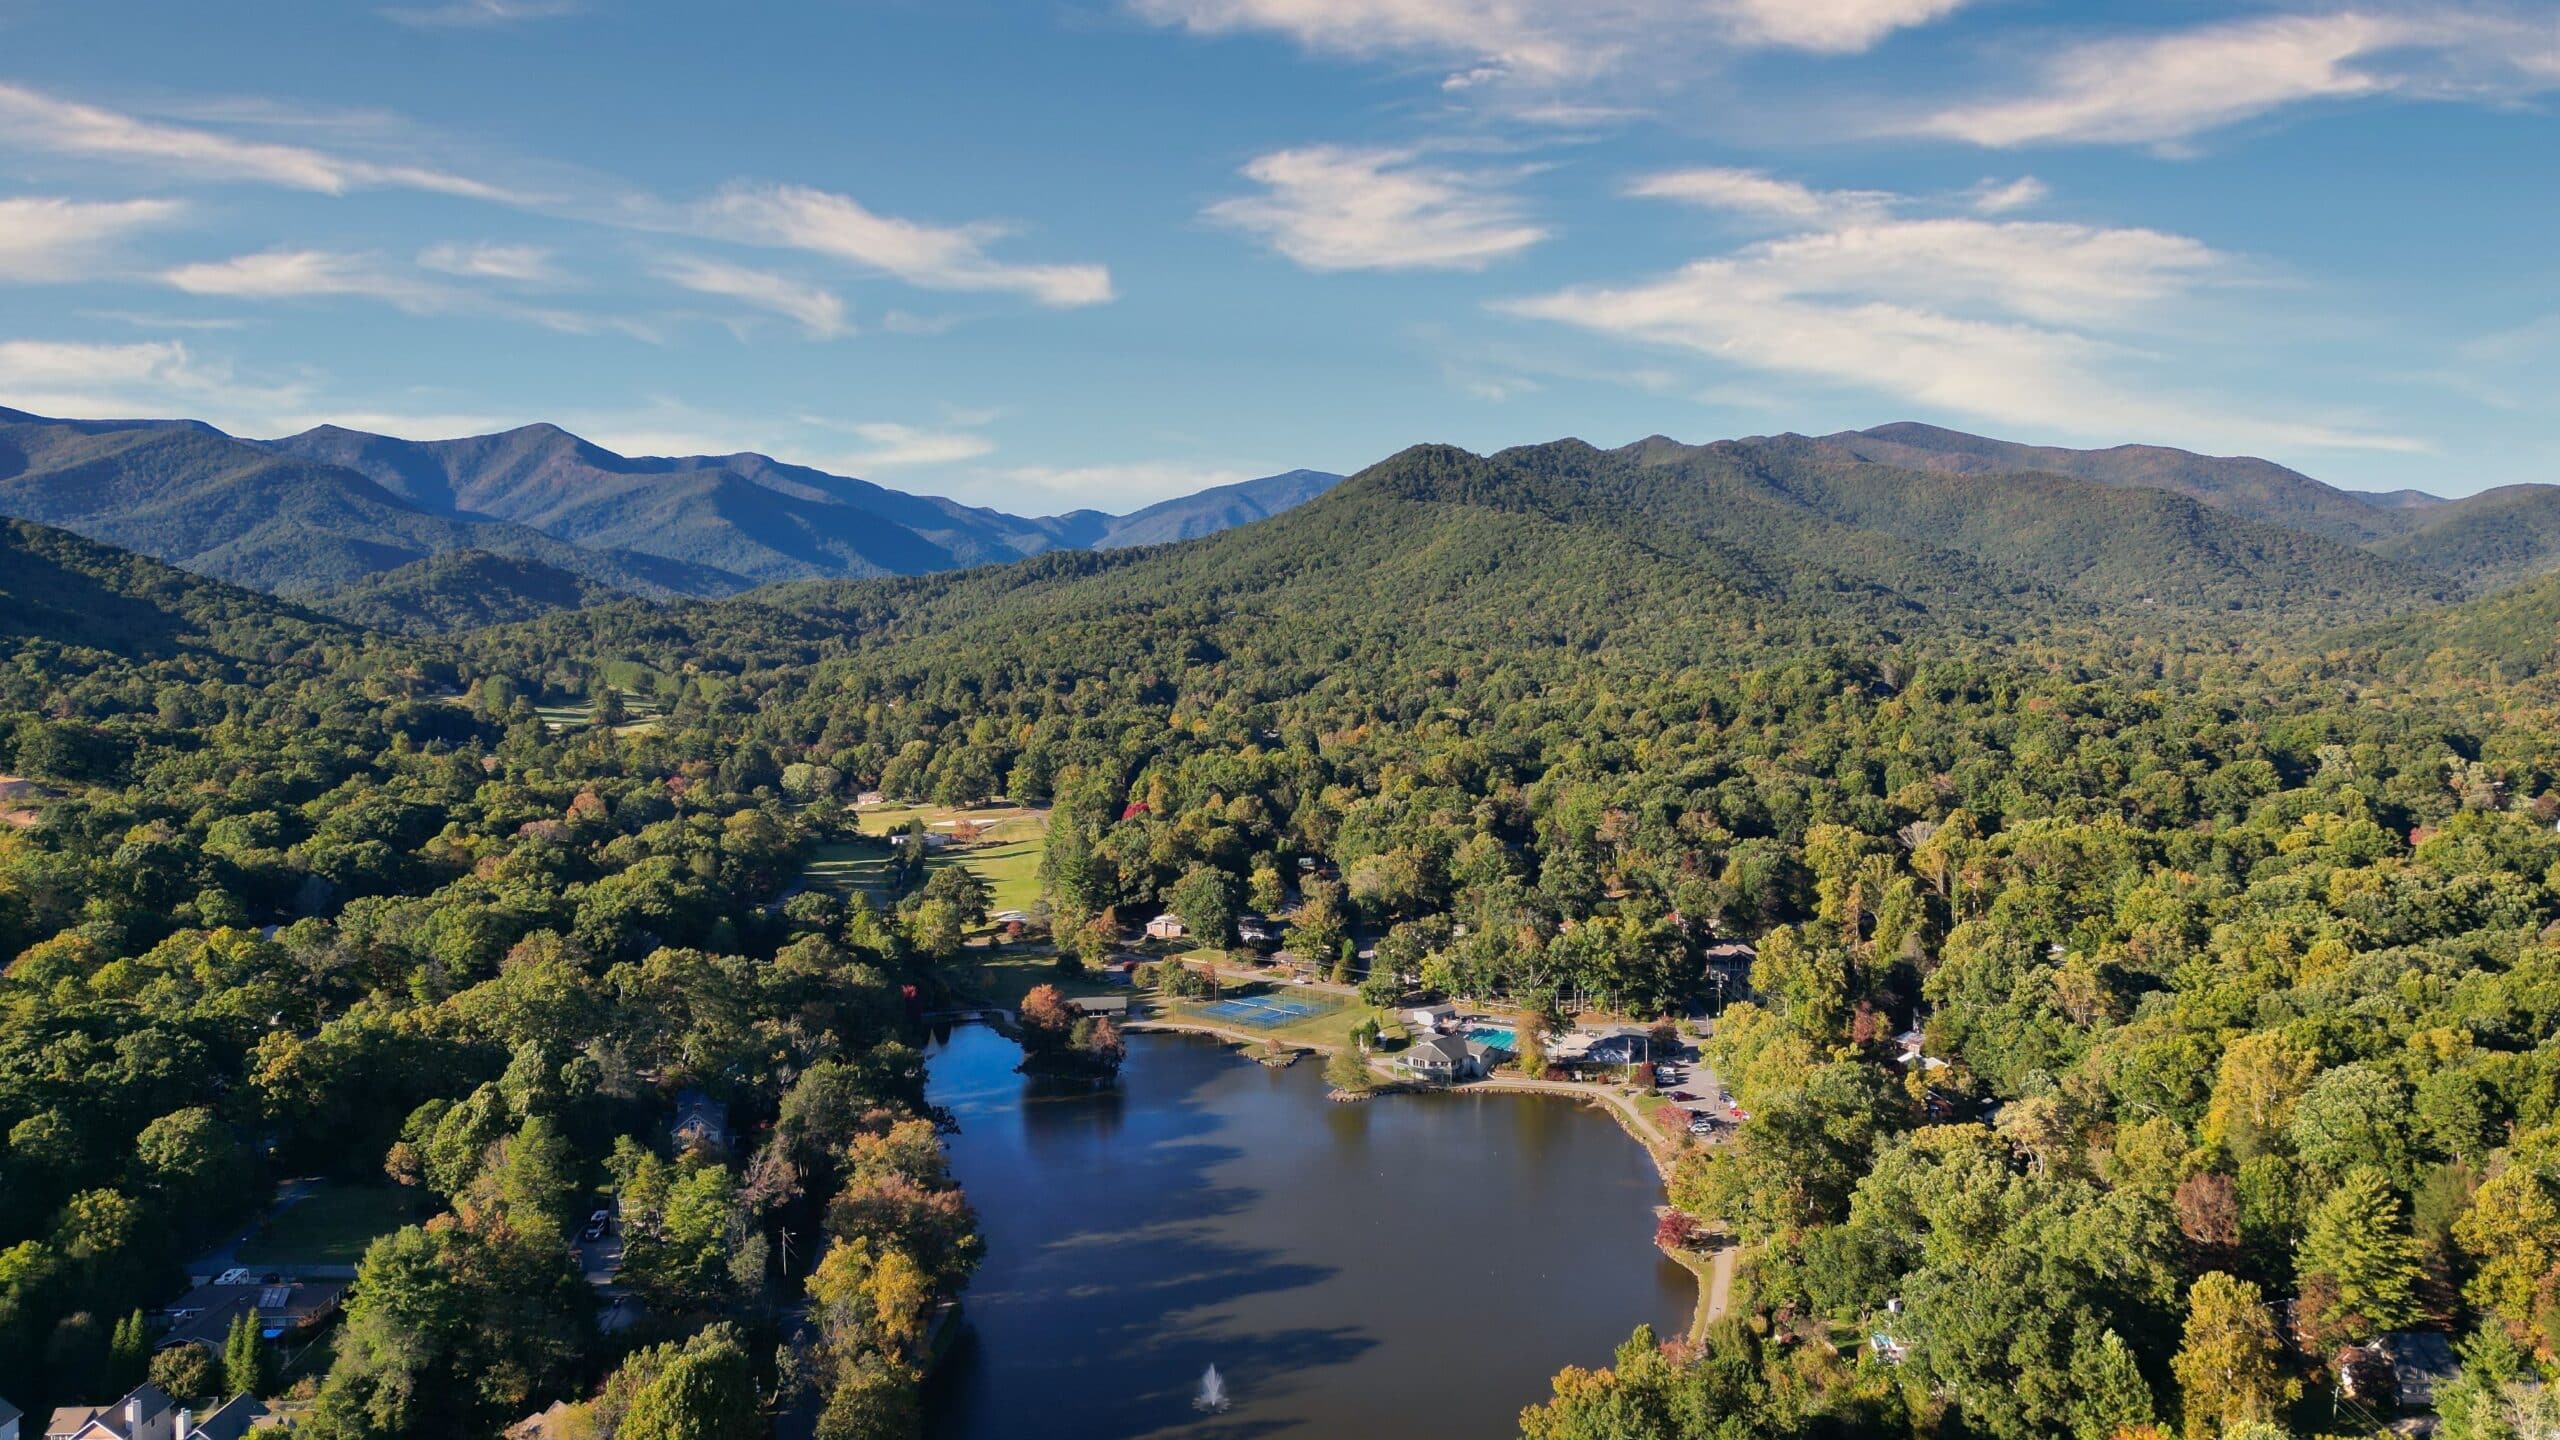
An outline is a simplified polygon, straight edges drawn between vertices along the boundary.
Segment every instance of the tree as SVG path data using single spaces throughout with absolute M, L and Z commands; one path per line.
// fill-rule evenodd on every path
M 2202 1129 L 2206 1142 L 2223 1145 L 2236 1159 L 2249 1160 L 2283 1139 L 2299 1103 L 2320 1069 L 2316 1055 L 2277 1032 L 2254 1032 L 2235 1039 L 2225 1051 Z
M 2187 1440 L 2204 1440 L 2243 1422 L 2273 1420 L 2286 1396 L 2277 1368 L 2278 1342 L 2274 1323 L 2257 1286 L 2217 1271 L 2202 1275 L 2190 1290 L 2181 1346 L 2171 1363 L 2181 1390 Z
M 136 1308 L 114 1326 L 109 1349 L 111 1374 L 109 1388 L 121 1393 L 134 1387 L 146 1379 L 151 1352 L 151 1335 L 144 1313 Z
M 2329 1302 L 2317 1319 L 2325 1329 L 2324 1340 L 2356 1341 L 2406 1326 L 2421 1313 L 2416 1293 L 2421 1279 L 2420 1251 L 2406 1224 L 2402 1202 L 2379 1171 L 2359 1168 L 2317 1204 L 2296 1254 L 2296 1270 L 2308 1286 L 2309 1277 L 2326 1276 L 2332 1283 Z
M 223 1388 L 226 1395 L 265 1396 L 272 1383 L 267 1349 L 256 1322 L 248 1311 L 235 1316 L 226 1338 L 222 1359 Z
M 1323 1075 L 1331 1089 L 1337 1092 L 1357 1095 L 1366 1093 L 1374 1083 L 1356 1036 L 1350 1042 L 1329 1056 Z
M 875 1353 L 866 1353 L 843 1365 L 835 1376 L 817 1425 L 818 1440 L 915 1440 L 922 1432 L 922 1414 L 914 1380 L 907 1372 Z
M 2131 1430 L 2151 1425 L 2156 1420 L 2155 1399 L 2131 1349 L 2113 1328 L 2101 1332 L 2095 1343 L 2076 1346 L 2071 1369 L 2077 1398 L 2071 1406 L 2073 1432 L 2078 1440 L 2110 1440 Z
M 1312 877 L 1303 885 L 1301 902 L 1291 916 L 1291 948 L 1311 967 L 1331 966 L 1346 936 L 1347 926 L 1340 883 Z
M 214 1398 L 223 1381 L 212 1351 L 200 1343 L 188 1342 L 163 1349 L 152 1357 L 148 1371 L 149 1381 L 183 1404 L 198 1405 Z
M 1224 871 L 1201 865 L 1188 872 L 1170 891 L 1170 905 L 1192 939 L 1206 947 L 1225 948 L 1233 943 L 1235 932 L 1235 912 L 1232 880 Z
M 678 1346 L 663 1346 L 636 1354 L 624 1366 L 625 1373 L 638 1369 L 646 1376 L 630 1395 L 614 1433 L 615 1440 L 751 1440 L 767 1432 L 750 1360 L 734 1327 L 724 1323 L 708 1327 Z

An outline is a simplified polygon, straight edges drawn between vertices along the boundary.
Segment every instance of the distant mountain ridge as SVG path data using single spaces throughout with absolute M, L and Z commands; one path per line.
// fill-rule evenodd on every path
M 252 587 L 301 598 L 342 591 L 433 557 L 469 551 L 543 567 L 545 577 L 515 570 L 510 603 L 578 592 L 557 576 L 648 598 L 725 595 L 775 581 L 913 574 L 1015 560 L 1052 549 L 1153 543 L 1273 514 L 1332 485 L 1339 477 L 1303 470 L 1164 502 L 1122 517 L 1091 510 L 1031 518 L 902 491 L 758 455 L 625 458 L 550 424 L 455 440 L 415 441 L 328 426 L 270 442 L 238 439 L 197 421 L 70 421 L 0 409 L 0 513 L 41 522 Z M 465 585 L 466 570 L 425 572 L 404 584 Z M 442 608 L 464 614 L 471 608 L 455 595 Z

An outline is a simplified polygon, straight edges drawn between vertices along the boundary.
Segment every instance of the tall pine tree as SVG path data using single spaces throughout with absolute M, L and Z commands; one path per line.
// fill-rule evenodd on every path
M 2304 1278 L 2325 1274 L 2335 1283 L 2334 1296 L 2320 1320 L 2342 1340 L 2358 1340 L 2406 1326 L 2420 1314 L 2416 1296 L 2421 1277 L 2420 1250 L 2408 1227 L 2402 1202 L 2381 1172 L 2366 1167 L 2353 1172 L 2315 1208 L 2296 1252 L 2296 1271 Z

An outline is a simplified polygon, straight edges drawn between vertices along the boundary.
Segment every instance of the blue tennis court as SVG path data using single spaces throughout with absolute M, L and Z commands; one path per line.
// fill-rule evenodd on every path
M 1271 995 L 1232 997 L 1201 1005 L 1195 1011 L 1200 1016 L 1257 1028 L 1274 1028 L 1308 1019 L 1338 1007 L 1329 1001 L 1313 997 Z

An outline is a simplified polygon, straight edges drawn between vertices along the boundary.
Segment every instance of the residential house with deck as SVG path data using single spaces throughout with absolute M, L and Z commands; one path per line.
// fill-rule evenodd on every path
M 145 1384 L 111 1405 L 57 1408 L 45 1430 L 45 1440 L 241 1440 L 270 1416 L 266 1406 L 253 1397 L 238 1396 L 204 1413 L 180 1404 L 155 1385 Z M 15 1440 L 15 1411 L 0 1404 L 8 1418 L 0 1421 L 0 1440 Z
M 1417 1079 L 1438 1083 L 1449 1083 L 1481 1077 L 1488 1072 L 1494 1061 L 1494 1053 L 1490 1046 L 1461 1036 L 1432 1034 L 1422 1037 L 1396 1055 L 1393 1063 L 1396 1069 Z

